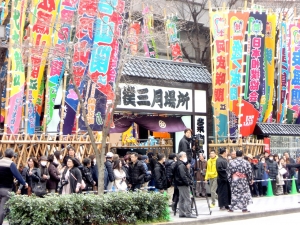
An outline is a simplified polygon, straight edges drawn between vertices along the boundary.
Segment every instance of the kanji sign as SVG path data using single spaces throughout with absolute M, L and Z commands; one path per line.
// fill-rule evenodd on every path
M 119 104 L 116 108 L 129 109 L 139 109 L 163 111 L 185 111 L 192 112 L 193 108 L 192 107 L 192 90 L 187 89 L 171 88 L 155 86 L 135 85 L 123 84 L 123 83 L 119 86 L 121 89 L 121 95 Z

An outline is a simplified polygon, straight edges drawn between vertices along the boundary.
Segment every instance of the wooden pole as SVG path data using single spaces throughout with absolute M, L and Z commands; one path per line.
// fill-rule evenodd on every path
M 211 1 L 209 0 L 208 3 L 209 7 L 209 11 L 210 27 L 210 40 L 211 58 L 211 62 L 212 80 L 212 90 L 214 90 L 215 83 L 215 79 L 214 62 L 214 50 L 213 43 L 212 30 L 211 30 L 213 25 L 212 16 L 212 12 Z M 218 138 L 217 123 L 217 119 L 215 115 L 213 116 L 214 120 L 215 138 L 215 143 L 217 143 Z M 213 108 L 215 106 L 214 99 L 212 99 L 212 104 Z M 216 113 L 214 109 L 214 114 Z
M 167 59 L 170 60 L 169 54 L 169 50 L 168 37 L 168 32 L 166 24 L 167 26 L 167 18 L 166 11 L 164 8 L 164 19 L 165 33 L 166 50 L 167 54 Z
M 27 134 L 28 125 L 28 121 L 29 103 L 29 93 L 30 77 L 32 65 L 31 56 L 31 51 L 32 47 L 33 46 L 29 47 L 29 54 L 27 70 L 26 85 L 26 98 L 25 115 L 25 134 Z M 29 26 L 29 30 L 30 34 L 29 38 L 29 42 L 32 43 L 32 28 L 30 24 Z M 32 99 L 31 100 L 32 102 Z
M 65 69 L 63 81 L 62 96 L 61 110 L 60 121 L 60 133 L 59 131 L 60 140 L 62 140 L 63 131 L 64 115 L 65 102 L 66 90 L 66 86 L 68 73 Z M 67 64 L 68 62 L 66 64 L 67 69 L 68 68 Z
M 9 53 L 7 69 L 7 78 L 6 83 L 7 81 L 6 88 L 6 94 L 5 111 L 4 128 L 4 134 L 8 133 L 7 132 L 7 124 L 8 110 L 10 97 L 11 81 L 11 73 L 12 75 L 11 66 L 11 58 L 12 56 L 10 55 L 12 51 L 12 45 L 10 40 L 9 45 Z M 12 32 L 14 27 L 13 22 L 13 16 L 11 16 L 10 21 L 10 38 L 13 34 L 13 32 Z M 12 12 L 14 12 L 15 4 L 12 4 L 11 11 Z M 7 9 L 8 9 L 7 5 L 6 8 Z

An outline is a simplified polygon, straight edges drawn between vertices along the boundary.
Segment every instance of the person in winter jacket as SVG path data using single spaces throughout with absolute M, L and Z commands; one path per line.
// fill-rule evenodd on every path
M 159 190 L 162 194 L 166 189 L 167 191 L 168 185 L 167 177 L 166 173 L 166 169 L 164 165 L 165 160 L 165 156 L 163 153 L 159 153 L 157 159 L 158 161 L 155 166 L 154 170 L 155 184 L 155 188 Z
M 140 189 L 142 184 L 144 183 L 144 178 L 146 174 L 146 171 L 144 165 L 143 167 L 143 163 L 138 160 L 138 155 L 137 153 L 133 153 L 132 155 L 131 153 L 131 163 L 130 163 L 128 172 L 129 174 L 129 182 L 128 187 L 133 191 L 137 190 L 135 189 Z
M 181 151 L 186 152 L 188 160 L 188 162 L 191 162 L 193 155 L 193 151 L 194 145 L 192 149 L 191 145 L 191 141 L 192 131 L 190 128 L 186 128 L 188 129 L 185 129 L 183 138 L 180 140 L 178 150 L 180 153 Z
M 79 164 L 77 160 L 73 158 L 69 158 L 67 161 L 67 166 L 64 171 L 62 175 L 61 181 L 62 187 L 61 194 L 66 194 L 79 193 L 81 189 L 80 189 L 82 181 L 82 176 L 81 172 L 78 168 Z
M 94 186 L 98 187 L 98 171 L 95 155 L 90 155 L 89 157 L 91 161 L 91 166 L 90 168 L 92 175 L 93 180 L 96 182 L 96 185 Z M 105 167 L 106 175 L 105 177 L 107 181 L 107 176 L 108 178 L 107 174 L 107 171 Z M 105 186 L 104 184 L 105 188 L 103 189 L 106 190 L 108 182 Z
M 126 174 L 124 170 L 122 168 L 122 164 L 121 160 L 117 160 L 114 162 L 114 166 L 113 168 L 115 179 L 115 186 L 117 191 L 126 191 L 127 189 L 126 178 Z
M 271 179 L 272 187 L 274 195 L 278 195 L 275 193 L 277 193 L 276 188 L 276 178 L 278 174 L 278 166 L 276 162 L 275 160 L 274 162 L 274 158 L 272 154 L 271 153 L 267 159 L 266 157 L 266 161 L 268 168 L 267 172 L 270 179 Z
M 173 153 L 169 155 L 169 159 L 165 162 L 166 172 L 167 180 L 168 184 L 168 188 L 167 190 L 169 198 L 169 204 L 172 205 L 174 204 L 174 198 L 173 200 L 174 192 L 174 183 L 173 172 L 174 166 L 177 160 L 177 157 L 175 153 Z
M 149 160 L 147 164 L 148 168 L 148 170 L 152 171 L 151 172 L 151 174 L 154 174 L 154 169 L 157 162 L 156 158 L 154 157 L 154 153 L 152 152 L 148 152 L 147 157 L 148 155 Z M 149 187 L 154 187 L 155 185 L 155 180 L 154 176 L 152 176 L 150 182 L 148 184 Z M 156 189 L 154 188 L 150 188 L 149 191 L 153 191 Z
M 147 192 L 148 190 L 148 185 L 151 180 L 153 176 L 152 174 L 154 174 L 154 170 L 152 171 L 150 166 L 149 165 L 149 159 L 147 155 L 139 155 L 138 160 L 142 162 L 144 167 L 146 171 L 146 175 L 144 179 L 144 184 L 143 182 L 142 188 L 144 188 L 143 191 Z
M 50 178 L 49 172 L 47 166 L 48 160 L 46 156 L 41 156 L 40 161 L 40 168 L 39 166 L 41 173 L 41 177 L 40 182 L 44 184 L 42 185 L 41 185 L 44 189 L 45 194 L 47 192 L 46 187 L 46 185 L 48 181 Z
M 212 209 L 215 205 L 215 203 L 217 196 L 216 189 L 217 191 L 217 179 L 218 175 L 216 166 L 216 162 L 218 158 L 215 151 L 211 149 L 210 154 L 210 158 L 207 162 L 207 168 L 205 176 L 205 181 L 209 181 L 210 188 L 211 194 L 212 202 L 210 206 Z
M 86 185 L 85 189 L 82 190 L 84 191 L 93 191 L 93 187 L 97 184 L 96 183 L 93 179 L 91 171 L 91 162 L 90 158 L 87 158 L 83 159 L 83 165 L 82 174 L 82 178 L 84 181 Z
M 105 164 L 106 170 L 107 168 L 109 182 L 107 186 L 107 191 L 111 191 L 115 180 L 113 169 L 113 164 L 112 159 L 114 155 L 112 152 L 108 152 L 106 155 L 106 160 Z
M 22 172 L 23 179 L 28 183 L 28 188 L 24 190 L 22 184 L 20 185 L 18 190 L 17 193 L 20 194 L 20 193 L 24 194 L 28 194 L 29 197 L 33 192 L 35 185 L 37 185 L 41 178 L 41 173 L 39 168 L 39 164 L 36 158 L 32 157 L 30 157 L 27 162 L 28 163 L 28 167 L 25 167 Z
M 195 164 L 194 171 L 195 169 L 195 178 L 197 182 L 196 185 L 196 196 L 199 197 L 204 197 L 206 196 L 206 192 L 204 180 L 206 174 L 207 162 L 204 157 L 202 153 L 200 153 L 197 161 Z
M 283 158 L 281 158 L 278 162 L 278 174 L 276 178 L 277 192 L 276 194 L 278 195 L 282 195 L 283 193 L 283 189 L 284 181 L 283 174 L 284 176 L 287 172 L 286 168 L 285 167 L 285 162 Z
M 193 185 L 193 181 L 189 171 L 190 169 L 190 164 L 188 164 L 188 161 L 186 152 L 180 152 L 178 155 L 178 159 L 179 159 L 176 163 L 174 169 L 175 185 L 178 187 L 179 191 L 179 217 L 196 218 L 196 216 L 192 215 L 191 205 L 190 190 L 190 186 Z
M 253 158 L 252 154 L 248 154 L 247 157 L 252 169 L 253 180 L 258 180 L 258 169 L 257 160 Z M 252 182 L 254 183 L 250 186 L 252 197 L 254 197 L 259 196 L 258 183 L 259 182 Z
M 48 156 L 48 162 L 50 163 L 48 167 L 49 175 L 50 177 L 48 181 L 47 182 L 47 188 L 50 193 L 55 193 L 57 189 L 59 181 L 60 181 L 60 174 L 58 169 L 58 165 L 55 161 L 54 163 L 54 158 L 55 156 L 53 154 Z
M 261 197 L 265 195 L 266 195 L 267 189 L 268 178 L 269 178 L 267 173 L 268 167 L 265 161 L 265 158 L 261 156 L 260 161 L 258 164 L 258 180 L 263 180 L 262 182 L 258 182 L 258 186 L 259 194 Z

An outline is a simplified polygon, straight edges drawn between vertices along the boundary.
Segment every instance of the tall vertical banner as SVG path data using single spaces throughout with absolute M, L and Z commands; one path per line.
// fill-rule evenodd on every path
M 75 36 L 77 40 L 74 46 L 74 50 L 72 62 L 72 68 L 75 84 L 73 84 L 71 79 L 67 87 L 66 95 L 65 100 L 65 104 L 64 111 L 64 115 L 62 119 L 64 120 L 63 129 L 63 135 L 71 134 L 75 119 L 79 100 L 77 95 L 74 89 L 74 85 L 76 85 L 82 95 L 85 83 L 84 77 L 88 74 L 88 68 L 92 49 L 95 30 L 94 29 L 97 13 L 97 8 L 98 6 L 97 1 L 80 0 L 78 7 L 78 20 L 76 28 Z M 99 55 L 99 58 L 105 58 L 105 54 Z M 103 0 L 100 1 L 99 5 Z
M 12 30 L 12 38 L 10 38 L 10 43 L 12 47 L 9 50 L 9 56 L 11 59 L 11 63 L 12 79 L 10 95 L 9 104 L 9 108 L 7 118 L 7 123 L 8 133 L 15 134 L 19 132 L 22 116 L 23 99 L 24 93 L 25 75 L 25 71 L 23 62 L 22 51 L 21 52 L 23 38 L 22 33 L 25 23 L 25 6 L 28 2 L 25 0 L 13 2 L 14 6 L 12 8 L 12 14 L 11 16 L 13 21 L 10 27 Z M 10 70 L 10 68 L 7 69 Z
M 114 100 L 114 85 L 117 74 L 120 44 L 119 39 L 121 35 L 121 26 L 123 21 L 121 16 L 124 12 L 125 2 L 122 0 L 115 0 L 112 5 L 109 3 L 101 2 L 100 0 L 98 7 L 98 14 L 96 24 L 93 48 L 89 65 L 87 80 L 87 84 L 84 91 L 85 101 L 85 106 L 87 114 L 88 123 L 92 130 L 97 131 L 101 131 L 103 127 L 103 123 L 107 112 L 108 103 L 112 103 Z M 84 122 L 84 118 L 80 117 L 79 120 L 79 128 L 82 130 L 87 130 Z
M 154 20 L 153 19 L 153 15 L 149 7 L 147 5 L 143 10 L 143 28 L 144 42 L 144 46 L 145 56 L 148 57 L 154 58 L 158 58 L 158 57 L 155 40 L 154 41 L 153 35 L 152 28 Z
M 288 109 L 290 114 L 292 114 L 289 122 L 293 122 L 294 119 L 299 117 L 300 105 L 300 24 L 292 24 L 294 25 L 290 25 L 289 40 L 290 52 L 289 56 L 290 62 L 290 69 L 291 69 L 289 90 L 288 101 Z M 289 114 L 287 117 L 289 118 Z
M 177 16 L 172 16 L 172 17 L 167 19 L 166 24 L 166 29 L 168 37 L 170 48 L 171 46 L 171 50 L 172 60 L 176 62 L 182 62 L 183 58 L 180 44 L 180 40 L 179 33 L 177 29 Z
M 66 0 L 60 0 L 59 10 L 57 17 L 58 21 L 56 24 L 55 29 L 53 33 L 52 43 L 53 49 L 53 58 L 50 59 L 50 73 L 47 80 L 48 92 L 48 98 L 46 103 L 47 105 L 46 110 L 47 126 L 51 122 L 54 110 L 55 101 L 58 89 L 62 79 L 65 70 L 65 66 L 66 62 L 65 55 L 70 51 L 69 46 L 68 48 L 72 29 L 72 23 L 74 19 L 76 10 L 77 10 L 77 5 L 79 0 L 72 0 L 74 1 Z
M 276 19 L 277 19 L 275 14 L 268 14 L 267 17 L 266 31 L 265 38 L 265 51 L 264 58 L 265 62 L 266 78 L 266 97 L 265 99 L 266 103 L 263 108 L 263 112 L 264 116 L 263 118 L 263 122 L 271 122 L 272 120 L 273 105 L 274 89 L 275 62 L 274 61 L 275 53 L 275 49 L 276 39 L 275 41 L 276 33 Z
M 228 38 L 228 31 L 227 27 L 228 21 L 227 14 L 223 12 L 211 12 L 211 31 L 213 35 L 214 43 L 213 57 L 214 61 L 213 86 L 213 99 L 212 97 L 213 104 L 213 108 L 215 117 L 215 124 L 216 132 L 218 136 L 218 140 L 221 140 L 227 138 L 228 134 L 228 86 L 226 82 L 228 79 L 226 66 L 227 64 L 227 59 L 228 55 L 226 51 L 227 49 L 225 40 L 229 39 Z
M 282 123 L 286 115 L 287 109 L 287 101 L 288 81 L 290 76 L 289 67 L 289 62 L 288 47 L 287 43 L 288 29 L 286 21 L 282 21 L 280 27 L 280 31 L 281 33 L 279 41 L 280 49 L 280 53 L 279 55 L 280 59 L 279 78 L 278 99 L 278 105 L 277 122 Z
M 54 0 L 50 1 L 44 0 L 32 0 L 33 13 L 30 18 L 30 22 L 32 26 L 32 41 L 33 45 L 31 51 L 31 70 L 29 76 L 30 76 L 28 89 L 29 93 L 28 106 L 28 124 L 27 133 L 32 134 L 34 133 L 36 124 L 39 125 L 43 102 L 41 100 L 41 96 L 43 95 L 44 89 L 42 85 L 42 81 L 44 76 L 44 72 L 49 50 L 51 46 L 51 37 L 53 30 L 54 22 L 56 18 L 57 11 L 60 0 Z M 35 115 L 37 117 L 34 119 Z
M 242 108 L 242 117 L 243 127 L 247 132 L 242 135 L 247 136 L 251 134 L 254 130 L 257 121 L 259 117 L 262 113 L 261 99 L 265 98 L 265 78 L 264 55 L 265 37 L 266 25 L 267 17 L 265 12 L 251 12 L 248 22 L 247 32 L 246 39 L 248 43 L 247 45 L 246 68 L 245 86 L 244 91 L 244 105 Z
M 130 25 L 129 32 L 128 36 L 129 42 L 130 47 L 129 45 L 131 55 L 136 55 L 138 52 L 138 43 L 139 39 L 140 31 L 141 28 L 140 23 L 134 22 Z
M 229 120 L 229 131 L 231 137 L 238 137 L 238 124 L 240 123 L 239 119 L 241 98 L 242 90 L 243 92 L 242 85 L 244 70 L 243 62 L 244 60 L 244 44 L 243 46 L 245 33 L 249 16 L 249 12 L 229 12 L 229 18 L 228 16 L 229 26 L 229 43 L 229 56 L 228 60 L 229 68 L 229 107 L 230 111 Z

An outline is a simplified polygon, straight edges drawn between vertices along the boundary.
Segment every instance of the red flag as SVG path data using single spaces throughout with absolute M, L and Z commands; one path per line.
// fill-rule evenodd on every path
M 254 131 L 257 119 L 258 119 L 259 113 L 254 107 L 252 104 L 244 100 L 242 100 L 242 104 L 243 104 L 241 112 L 242 110 L 243 114 L 240 119 L 241 119 L 239 124 L 241 124 L 242 125 L 240 129 L 240 134 L 245 137 L 250 135 L 253 134 L 253 130 Z M 238 102 L 236 99 L 234 102 L 233 100 L 233 112 L 237 115 L 239 115 L 239 111 Z

